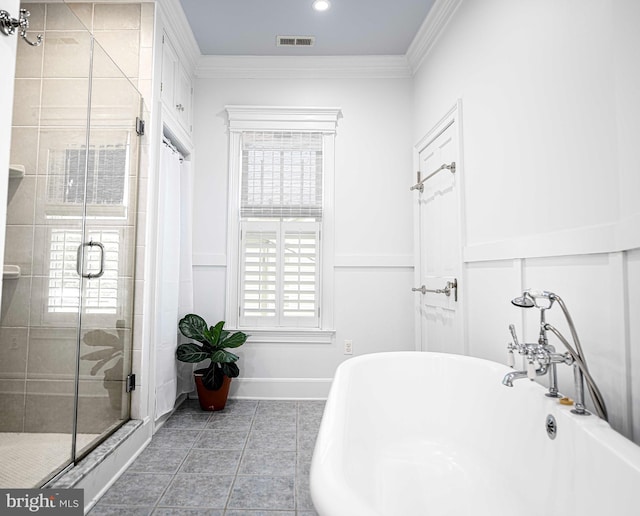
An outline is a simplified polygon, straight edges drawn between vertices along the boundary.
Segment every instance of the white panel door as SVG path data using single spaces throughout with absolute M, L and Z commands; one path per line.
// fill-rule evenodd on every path
M 431 138 L 427 138 L 422 146 L 418 146 L 420 174 L 423 179 L 441 169 L 423 182 L 423 191 L 416 192 L 418 224 L 418 284 L 416 288 L 424 287 L 423 291 L 417 291 L 415 295 L 419 297 L 418 313 L 420 318 L 420 345 L 422 350 L 464 354 L 463 326 L 461 304 L 461 241 L 459 179 L 460 171 L 458 155 L 459 151 L 457 138 L 458 128 L 457 118 L 453 116 L 444 122 Z

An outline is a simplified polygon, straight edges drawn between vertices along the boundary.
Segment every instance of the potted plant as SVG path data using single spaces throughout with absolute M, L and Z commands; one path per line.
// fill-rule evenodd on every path
M 233 333 L 223 329 L 225 322 L 221 321 L 214 326 L 209 327 L 203 318 L 195 314 L 188 314 L 179 321 L 179 330 L 185 337 L 198 341 L 179 345 L 176 351 L 176 358 L 180 361 L 188 363 L 199 363 L 209 358 L 210 362 L 208 366 L 194 371 L 194 375 L 201 409 L 215 411 L 224 409 L 228 395 L 231 379 L 239 376 L 239 369 L 236 363 L 239 357 L 224 348 L 236 348 L 244 344 L 248 336 L 242 332 Z

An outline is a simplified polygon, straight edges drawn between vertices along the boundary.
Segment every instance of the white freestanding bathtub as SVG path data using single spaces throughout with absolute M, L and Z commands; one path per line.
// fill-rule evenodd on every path
M 503 386 L 500 381 L 510 369 L 503 365 L 475 358 L 435 353 L 399 352 L 366 355 L 349 360 L 338 368 L 324 413 L 311 465 L 311 496 L 320 516 L 446 516 L 484 515 L 551 516 L 640 515 L 640 448 L 616 432 L 604 421 L 595 416 L 578 416 L 569 412 L 571 408 L 544 396 L 544 387 L 525 379 L 516 381 L 513 388 Z M 556 436 L 552 440 L 547 433 L 548 415 L 555 417 Z

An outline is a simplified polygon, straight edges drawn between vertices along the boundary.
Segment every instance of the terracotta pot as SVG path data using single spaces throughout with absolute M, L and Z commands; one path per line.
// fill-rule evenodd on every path
M 210 390 L 205 387 L 202 381 L 202 374 L 194 374 L 194 378 L 196 384 L 199 402 L 201 409 L 207 411 L 218 411 L 224 409 L 228 396 L 231 380 L 231 378 L 224 376 L 222 386 L 217 390 Z

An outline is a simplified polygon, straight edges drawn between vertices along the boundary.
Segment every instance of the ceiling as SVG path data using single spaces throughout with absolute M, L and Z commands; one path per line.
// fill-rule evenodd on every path
M 311 5 L 313 0 L 179 0 L 182 6 L 193 33 L 203 55 L 303 56 L 308 55 L 340 56 L 351 55 L 404 55 L 427 15 L 435 0 L 331 0 L 331 8 L 324 12 L 316 12 Z M 276 36 L 313 36 L 316 43 L 311 47 L 277 47 Z

